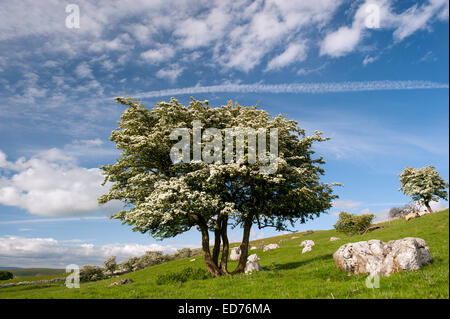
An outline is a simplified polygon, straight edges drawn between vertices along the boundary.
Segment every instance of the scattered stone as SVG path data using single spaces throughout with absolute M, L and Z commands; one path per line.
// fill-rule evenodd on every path
M 260 258 L 255 254 L 251 254 L 247 259 L 247 261 L 246 266 L 244 271 L 246 274 L 255 271 L 261 271 L 262 269 L 258 261 Z
M 302 249 L 302 253 L 304 253 L 308 252 L 312 250 L 312 246 L 306 246 Z
M 192 262 L 196 260 L 195 258 L 193 259 L 191 259 L 190 262 Z
M 305 240 L 301 242 L 300 247 L 314 246 L 315 245 L 314 241 L 310 240 Z
M 420 211 L 422 212 L 418 212 L 419 217 L 421 217 L 429 213 L 427 212 L 429 211 Z
M 114 282 L 109 285 L 110 287 L 115 286 L 121 285 L 134 282 L 132 279 L 128 278 Z
M 409 213 L 411 214 L 407 214 L 405 217 L 405 220 L 408 221 L 415 218 L 420 217 L 418 213 Z
M 349 273 L 355 274 L 376 273 L 385 276 L 390 276 L 393 272 L 413 270 L 419 270 L 424 265 L 430 263 L 432 259 L 429 248 L 426 245 L 426 241 L 420 238 L 407 237 L 402 239 L 390 241 L 386 243 L 379 240 L 373 240 L 344 244 L 333 254 L 333 258 L 337 267 Z
M 256 250 L 258 248 L 254 246 L 253 246 L 249 249 L 252 250 Z
M 291 239 L 295 239 L 299 237 L 298 236 L 295 236 L 291 237 Z
M 263 252 L 265 252 L 271 250 L 280 248 L 278 244 L 269 244 L 265 246 L 264 245 Z
M 337 237 L 336 237 L 332 237 L 331 236 L 330 241 L 336 241 L 341 239 Z
M 302 244 L 301 242 L 300 247 L 304 247 L 302 251 L 302 253 L 305 253 L 311 251 L 313 246 L 315 245 L 314 241 L 310 240 L 304 240 L 306 241 L 302 241 Z
M 235 261 L 240 259 L 241 251 L 240 247 L 235 247 L 231 249 L 230 258 L 230 260 Z

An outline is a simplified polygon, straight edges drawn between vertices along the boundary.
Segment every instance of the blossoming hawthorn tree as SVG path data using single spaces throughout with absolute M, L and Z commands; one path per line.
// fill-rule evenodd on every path
M 424 205 L 431 214 L 432 210 L 429 203 L 432 201 L 437 201 L 441 198 L 447 201 L 448 197 L 446 189 L 449 185 L 438 173 L 432 165 L 418 169 L 411 167 L 406 167 L 400 175 L 400 180 L 401 186 L 399 190 L 403 191 L 405 195 L 413 197 L 411 199 L 420 205 Z
M 332 184 L 320 183 L 319 178 L 325 171 L 319 166 L 325 163 L 321 157 L 313 158 L 312 143 L 326 141 L 317 130 L 313 136 L 306 136 L 305 131 L 298 126 L 296 121 L 288 120 L 283 116 L 271 117 L 267 112 L 256 107 L 244 107 L 231 102 L 221 107 L 210 107 L 208 101 L 199 101 L 192 99 L 188 106 L 182 106 L 174 97 L 168 102 L 161 102 L 151 109 L 145 108 L 141 103 L 130 98 L 116 98 L 117 102 L 129 107 L 122 114 L 117 130 L 113 131 L 110 138 L 123 153 L 116 163 L 101 167 L 105 176 L 105 181 L 113 184 L 109 192 L 98 199 L 101 204 L 113 200 L 122 200 L 127 204 L 124 209 L 112 217 L 132 226 L 134 231 L 147 232 L 160 239 L 176 236 L 195 227 L 202 233 L 202 249 L 207 269 L 215 277 L 229 273 L 227 267 L 229 248 L 227 232 L 228 227 L 243 227 L 241 255 L 237 268 L 230 274 L 243 273 L 247 258 L 251 226 L 256 223 L 259 228 L 274 227 L 278 230 L 285 230 L 299 220 L 303 223 L 308 219 L 318 216 L 332 206 L 332 200 L 338 197 L 332 193 Z M 194 120 L 200 120 L 204 127 L 219 129 L 222 134 L 229 128 L 278 129 L 278 168 L 274 174 L 263 174 L 260 170 L 261 162 L 238 161 L 230 162 L 223 161 L 208 163 L 200 161 L 178 162 L 171 161 L 170 152 L 175 142 L 169 137 L 175 128 L 188 128 L 192 137 Z M 214 245 L 210 251 L 210 231 L 214 236 Z M 202 139 L 202 148 L 206 145 Z M 248 142 L 246 148 L 248 154 Z

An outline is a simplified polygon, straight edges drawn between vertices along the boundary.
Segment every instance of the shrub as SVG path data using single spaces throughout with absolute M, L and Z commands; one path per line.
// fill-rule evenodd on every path
M 183 248 L 179 250 L 178 250 L 175 256 L 176 259 L 179 259 L 188 258 L 192 256 L 192 250 L 189 248 Z
M 139 258 L 137 257 L 130 257 L 121 264 L 120 264 L 119 268 L 128 272 L 134 271 L 137 270 L 137 264 L 139 260 Z
M 13 277 L 14 277 L 12 273 L 8 271 L 0 271 L 0 280 L 6 280 L 13 279 Z
M 104 263 L 104 267 L 106 271 L 110 272 L 114 272 L 116 268 L 116 256 L 110 256 Z
M 142 269 L 155 265 L 165 262 L 167 259 L 165 255 L 163 255 L 161 251 L 147 251 L 144 255 L 139 258 L 135 265 L 136 270 Z
M 188 267 L 178 272 L 171 272 L 164 274 L 158 274 L 156 282 L 158 286 L 159 285 L 175 283 L 181 283 L 185 282 L 189 280 L 201 280 L 205 279 L 210 278 L 209 274 L 205 269 Z
M 306 235 L 310 235 L 314 233 L 314 231 L 312 230 L 308 230 L 303 234 Z
M 399 207 L 394 207 L 389 210 L 389 217 L 392 218 L 402 217 L 404 214 L 403 208 Z
M 364 232 L 372 223 L 372 221 L 375 216 L 371 214 L 356 215 L 345 212 L 341 212 L 337 222 L 334 226 L 337 231 L 344 233 L 348 235 L 360 234 Z
M 93 265 L 86 265 L 81 269 L 80 274 L 80 280 L 83 281 L 95 281 L 103 278 L 104 277 L 102 269 L 100 267 Z
M 405 216 L 411 213 L 418 213 L 419 211 L 419 207 L 416 205 L 413 204 L 409 205 L 405 205 L 403 208 L 403 215 Z

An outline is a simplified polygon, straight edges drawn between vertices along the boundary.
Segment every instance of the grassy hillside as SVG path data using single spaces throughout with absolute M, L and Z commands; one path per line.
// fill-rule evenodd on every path
M 389 228 L 380 229 L 366 235 L 347 237 L 332 230 L 315 232 L 311 234 L 290 234 L 252 242 L 252 245 L 260 246 L 269 243 L 278 243 L 282 248 L 266 252 L 261 249 L 254 251 L 261 258 L 260 263 L 264 271 L 248 275 L 227 276 L 215 279 L 194 280 L 183 283 L 156 285 L 157 275 L 180 270 L 187 267 L 204 267 L 202 258 L 197 256 L 195 262 L 189 262 L 190 258 L 166 263 L 115 278 L 91 283 L 82 283 L 80 289 L 67 289 L 63 283 L 5 288 L 0 288 L 0 298 L 296 298 L 449 298 L 449 210 L 440 212 L 409 221 L 394 220 Z M 381 277 L 379 289 L 368 289 L 365 285 L 366 275 L 348 275 L 336 267 L 331 256 L 343 243 L 374 239 L 386 241 L 405 237 L 419 237 L 425 239 L 431 251 L 433 262 L 418 271 L 395 273 L 389 277 Z M 316 244 L 311 252 L 302 254 L 299 245 L 304 239 L 312 239 Z M 135 282 L 120 286 L 108 287 L 109 283 L 129 277 Z M 329 242 L 331 236 L 342 237 L 339 241 Z M 230 270 L 235 266 L 237 262 L 230 262 Z

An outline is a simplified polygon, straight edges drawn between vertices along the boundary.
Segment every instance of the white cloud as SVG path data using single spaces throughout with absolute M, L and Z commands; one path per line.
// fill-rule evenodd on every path
M 303 61 L 306 59 L 306 47 L 305 43 L 294 43 L 290 44 L 284 52 L 274 58 L 268 63 L 267 70 L 270 70 L 282 68 L 294 62 Z
M 89 65 L 85 62 L 82 62 L 76 67 L 75 72 L 80 78 L 91 78 L 93 77 L 92 70 Z
M 430 0 L 420 6 L 416 4 L 399 14 L 395 13 L 391 7 L 391 1 L 385 0 L 366 0 L 358 9 L 355 14 L 351 27 L 344 26 L 333 32 L 328 33 L 321 44 L 320 55 L 328 55 L 332 57 L 340 57 L 354 51 L 366 36 L 372 31 L 378 29 L 366 23 L 372 17 L 374 12 L 369 6 L 378 8 L 379 18 L 379 27 L 386 30 L 388 29 L 393 30 L 393 37 L 396 42 L 400 41 L 416 32 L 416 31 L 426 29 L 435 19 L 444 20 L 448 20 L 448 17 L 443 16 L 441 12 L 448 12 L 448 8 L 449 4 L 448 0 Z
M 35 215 L 46 216 L 60 216 L 90 214 L 96 212 L 115 212 L 121 208 L 122 204 L 115 202 L 99 207 L 97 199 L 100 195 L 107 192 L 109 185 L 101 186 L 103 179 L 101 172 L 98 168 L 84 168 L 76 165 L 76 159 L 65 154 L 60 149 L 51 149 L 46 151 L 42 151 L 28 159 L 23 157 L 14 162 L 7 161 L 3 152 L 1 167 L 7 169 L 6 173 L 13 172 L 0 177 L 0 204 L 22 208 Z
M 93 264 L 102 265 L 103 261 L 113 255 L 117 257 L 117 262 L 121 262 L 127 258 L 134 256 L 141 256 L 147 251 L 162 251 L 165 253 L 174 253 L 178 249 L 169 245 L 164 246 L 156 244 L 142 245 L 134 243 L 122 244 L 111 244 L 97 245 L 86 243 L 80 240 L 58 240 L 51 238 L 26 238 L 18 236 L 7 236 L 0 237 L 0 264 L 6 266 L 35 267 L 59 267 L 63 268 L 69 264 L 78 264 L 80 267 L 87 264 Z
M 392 23 L 397 27 L 393 34 L 395 40 L 400 41 L 417 31 L 427 28 L 429 22 L 436 18 L 443 20 L 444 19 L 448 20 L 448 16 L 449 0 L 431 0 L 419 6 L 417 4 L 400 14 L 392 17 Z
M 374 57 L 366 56 L 363 61 L 363 65 L 365 66 L 376 61 L 378 58 L 379 57 Z
M 156 76 L 159 78 L 166 79 L 171 82 L 174 83 L 179 76 L 180 76 L 183 71 L 184 68 L 180 67 L 181 66 L 174 64 L 176 65 L 170 65 L 169 67 L 161 69 L 156 73 Z
M 333 203 L 333 208 L 340 209 L 352 209 L 357 207 L 361 205 L 361 202 L 354 201 L 350 200 L 335 200 Z
M 333 57 L 339 57 L 344 55 L 354 50 L 357 44 L 359 43 L 361 35 L 361 30 L 355 28 L 341 27 L 336 31 L 327 35 L 323 41 L 320 50 L 320 54 L 323 55 L 327 54 Z
M 175 54 L 175 49 L 168 45 L 162 45 L 155 49 L 151 49 L 142 53 L 141 52 L 141 57 L 147 62 L 156 64 L 165 61 L 170 60 Z

